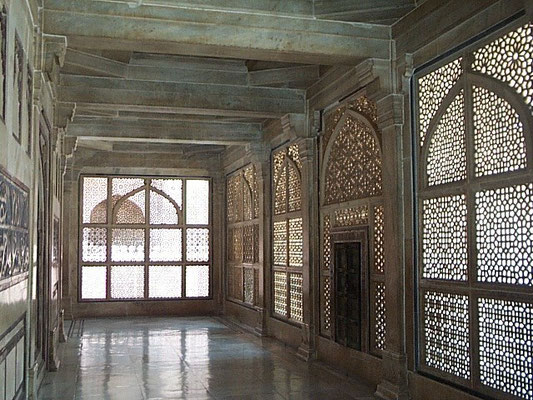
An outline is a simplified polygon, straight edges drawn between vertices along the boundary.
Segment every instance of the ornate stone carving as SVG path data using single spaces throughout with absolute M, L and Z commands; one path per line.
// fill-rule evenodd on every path
M 28 229 L 29 225 L 29 201 L 28 190 L 12 180 L 0 170 L 0 257 L 1 261 L 0 268 L 0 290 L 10 285 L 8 279 L 16 277 L 27 272 L 29 269 L 30 258 L 29 235 Z

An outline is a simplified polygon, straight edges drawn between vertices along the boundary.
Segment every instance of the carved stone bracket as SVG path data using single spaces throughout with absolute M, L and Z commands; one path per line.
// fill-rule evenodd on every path
M 67 47 L 67 38 L 64 36 L 44 34 L 43 36 L 44 48 L 44 55 L 42 69 L 47 75 L 48 79 L 55 84 L 59 84 L 60 69 L 64 63 Z
M 306 118 L 305 114 L 285 114 L 281 119 L 281 123 L 284 134 L 285 134 L 289 137 L 290 141 L 292 141 L 298 138 L 302 138 L 307 137 L 306 126 Z
M 404 122 L 404 96 L 401 94 L 391 94 L 384 97 L 377 102 L 378 112 L 378 127 L 383 133 L 389 128 L 394 126 L 399 127 L 403 126 Z

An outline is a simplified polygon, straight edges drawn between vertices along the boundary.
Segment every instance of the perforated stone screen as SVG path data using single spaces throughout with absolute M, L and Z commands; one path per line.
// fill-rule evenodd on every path
M 260 203 L 257 170 L 253 163 L 240 169 L 226 177 L 226 223 L 227 231 L 226 284 L 226 299 L 233 301 L 249 307 L 255 306 L 259 296 L 259 287 L 260 271 L 262 267 L 259 263 L 259 207 Z
M 464 50 L 441 65 L 432 66 L 416 75 L 418 97 L 415 102 L 419 148 L 418 160 L 419 272 L 418 277 L 420 346 L 420 369 L 489 396 L 533 399 L 532 380 L 533 294 L 533 180 L 531 130 L 533 125 L 532 102 L 533 29 L 531 23 L 522 23 L 505 29 Z
M 210 199 L 210 180 L 197 178 L 110 176 L 102 177 L 82 176 L 80 198 L 80 300 L 85 301 L 141 300 L 155 299 L 206 298 L 210 297 L 211 246 Z

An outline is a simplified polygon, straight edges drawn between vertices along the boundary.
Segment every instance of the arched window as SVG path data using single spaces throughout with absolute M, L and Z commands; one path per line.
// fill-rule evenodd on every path
M 384 227 L 382 189 L 382 159 L 380 134 L 376 127 L 376 105 L 365 96 L 360 96 L 343 104 L 325 115 L 324 133 L 321 139 L 322 160 L 321 165 L 321 228 L 322 232 L 321 289 L 321 335 L 343 342 L 338 337 L 339 327 L 335 326 L 338 319 L 333 313 L 336 293 L 333 293 L 335 278 L 333 268 L 334 251 L 332 241 L 332 234 L 351 230 L 368 231 L 369 239 L 367 244 L 370 257 L 370 265 L 362 273 L 362 282 L 361 314 L 367 320 L 361 322 L 365 327 L 370 326 L 369 332 L 363 327 L 362 338 L 365 342 L 359 348 L 378 355 L 385 346 L 385 291 L 384 276 L 385 266 L 383 233 Z M 336 288 L 337 293 L 342 288 Z
M 273 291 L 274 297 L 273 312 L 277 317 L 297 322 L 303 322 L 303 276 L 302 272 L 303 264 L 303 221 L 301 207 L 302 192 L 301 183 L 302 166 L 299 153 L 299 147 L 296 143 L 273 152 L 273 248 Z
M 419 147 L 418 180 L 418 243 L 419 350 L 420 370 L 492 396 L 501 397 L 504 393 L 533 400 L 533 346 L 531 340 L 533 333 L 533 151 L 532 142 L 533 70 L 533 25 L 529 23 L 487 39 L 484 44 L 469 48 L 449 59 L 417 74 L 417 98 L 416 109 Z
M 227 236 L 226 283 L 226 295 L 229 300 L 252 306 L 257 305 L 259 300 L 259 281 L 260 277 L 259 250 L 259 204 L 256 167 L 250 164 L 228 176 L 226 180 L 227 190 L 227 206 L 226 210 Z

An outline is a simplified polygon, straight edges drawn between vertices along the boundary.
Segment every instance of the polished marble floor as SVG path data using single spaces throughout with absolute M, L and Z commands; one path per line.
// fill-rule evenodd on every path
M 90 319 L 78 321 L 69 328 L 69 341 L 62 345 L 60 351 L 62 362 L 59 372 L 48 374 L 40 390 L 39 400 L 85 400 L 206 399 L 359 399 L 372 400 L 372 391 L 369 387 L 334 372 L 317 363 L 308 364 L 301 361 L 279 343 L 270 339 L 261 339 L 228 326 L 221 321 L 213 318 L 118 318 L 114 319 Z

